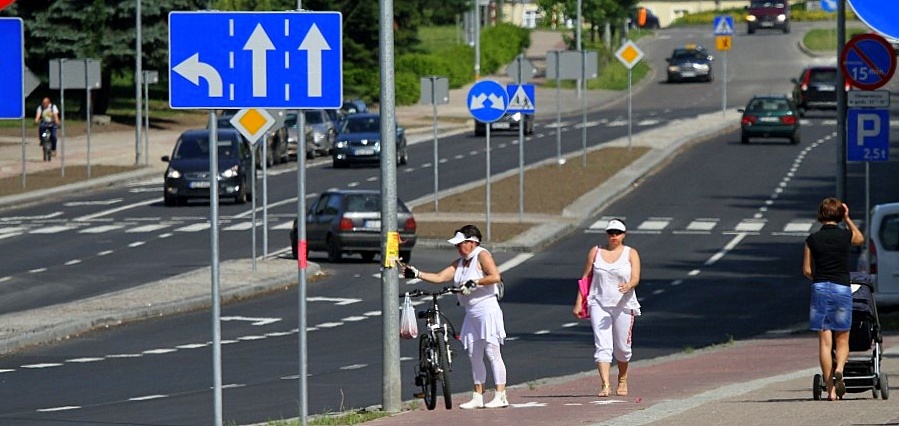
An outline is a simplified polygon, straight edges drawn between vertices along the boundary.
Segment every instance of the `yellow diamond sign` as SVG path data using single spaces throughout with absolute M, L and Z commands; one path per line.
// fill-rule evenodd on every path
M 628 69 L 632 69 L 642 58 L 644 54 L 632 41 L 628 40 L 616 53 L 616 56 L 622 64 L 624 64 Z
M 234 128 L 240 132 L 251 144 L 255 144 L 272 126 L 276 120 L 264 109 L 250 108 L 241 110 L 231 118 L 230 122 Z

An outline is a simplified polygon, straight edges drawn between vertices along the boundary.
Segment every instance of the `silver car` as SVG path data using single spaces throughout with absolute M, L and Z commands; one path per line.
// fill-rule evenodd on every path
M 304 110 L 306 129 L 306 143 L 305 154 L 307 158 L 311 159 L 317 155 L 327 155 L 331 153 L 337 132 L 331 119 L 325 110 L 321 109 L 314 109 L 310 110 Z M 297 124 L 297 117 L 296 113 L 288 113 L 285 117 L 285 125 L 289 128 L 288 141 L 288 151 L 293 155 L 297 154 L 298 133 Z

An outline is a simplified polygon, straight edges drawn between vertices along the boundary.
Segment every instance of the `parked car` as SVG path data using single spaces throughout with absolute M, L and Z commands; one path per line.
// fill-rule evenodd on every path
M 359 253 L 364 261 L 369 262 L 381 251 L 381 212 L 382 198 L 379 191 L 371 190 L 334 190 L 325 192 L 310 204 L 306 214 L 306 238 L 308 251 L 325 250 L 328 254 L 328 260 L 332 262 L 341 262 L 345 254 Z M 406 262 L 411 260 L 411 252 L 417 241 L 416 231 L 417 227 L 414 217 L 403 201 L 397 199 L 397 228 L 400 238 L 399 256 Z M 298 235 L 297 223 L 295 219 L 290 235 L 292 253 L 296 258 Z
M 368 113 L 368 106 L 363 100 L 359 99 L 353 99 L 351 100 L 347 100 L 343 102 L 341 109 L 345 115 L 349 115 L 361 113 Z
M 869 243 L 867 251 L 862 253 L 860 264 L 874 278 L 876 293 L 876 298 L 878 305 L 899 305 L 899 203 L 889 203 L 874 206 L 871 212 L 868 234 Z
M 751 138 L 788 138 L 792 144 L 798 144 L 801 138 L 799 114 L 793 102 L 784 94 L 775 94 L 771 95 L 756 95 L 747 104 L 745 108 L 737 109 L 742 113 L 741 124 L 741 144 L 747 144 Z
M 534 131 L 534 118 L 533 114 L 525 114 L 518 112 L 513 113 L 506 113 L 496 121 L 490 123 L 490 127 L 491 131 L 510 131 L 519 132 L 519 128 L 523 125 L 525 135 L 531 135 Z M 475 119 L 475 136 L 486 136 L 486 124 Z
M 324 156 L 330 154 L 333 148 L 337 132 L 325 110 L 321 109 L 313 109 L 309 110 L 304 110 L 305 122 L 307 128 L 307 132 L 305 152 L 306 157 L 310 159 L 314 158 L 316 154 Z M 288 113 L 285 119 L 285 123 L 288 129 L 294 129 L 294 137 L 288 136 L 288 145 L 293 145 L 288 147 L 288 151 L 296 156 L 297 151 L 296 144 L 298 143 L 297 130 L 297 117 L 296 113 Z
M 334 168 L 345 167 L 353 163 L 379 163 L 381 153 L 380 114 L 362 113 L 347 116 L 342 122 L 333 151 L 332 160 Z M 405 165 L 408 161 L 407 144 L 404 128 L 396 123 L 396 164 Z
M 704 47 L 693 44 L 689 44 L 682 48 L 675 48 L 670 57 L 666 59 L 668 64 L 667 71 L 667 83 L 680 82 L 689 80 L 711 82 L 713 79 L 712 62 L 714 58 Z
M 347 114 L 340 109 L 328 109 L 324 110 L 331 121 L 334 128 L 339 130 L 340 123 Z
M 759 29 L 775 29 L 786 33 L 790 33 L 790 7 L 787 0 L 751 0 L 750 4 L 747 8 L 746 20 L 748 34 L 753 34 Z
M 161 161 L 169 163 L 164 175 L 164 205 L 171 206 L 182 204 L 192 198 L 210 198 L 210 187 L 209 130 L 187 130 L 179 136 L 171 156 L 163 156 Z M 250 185 L 251 175 L 255 170 L 252 164 L 251 149 L 237 130 L 228 128 L 217 129 L 218 161 L 218 190 L 221 198 L 232 198 L 238 205 L 253 198 L 253 189 Z
M 262 138 L 254 144 L 256 148 L 256 167 L 260 169 L 264 160 L 268 167 L 270 166 L 290 161 L 287 149 L 288 132 L 286 127 L 282 126 L 283 127 L 270 129 Z M 231 120 L 236 112 L 228 110 L 217 118 L 217 128 L 222 129 L 234 129 Z M 266 146 L 265 154 L 263 156 L 263 139 Z M 248 145 L 250 142 L 241 136 Z
M 803 69 L 799 77 L 790 80 L 793 84 L 792 99 L 799 111 L 800 115 L 804 117 L 807 111 L 813 109 L 836 109 L 837 105 L 837 96 L 836 87 L 838 86 L 837 79 L 838 72 L 836 66 L 809 66 Z M 848 88 L 844 83 L 844 90 Z

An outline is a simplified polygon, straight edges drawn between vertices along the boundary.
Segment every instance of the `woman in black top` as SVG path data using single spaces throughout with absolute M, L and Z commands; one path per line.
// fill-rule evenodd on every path
M 852 301 L 849 269 L 850 249 L 851 245 L 861 246 L 864 242 L 864 237 L 849 216 L 849 208 L 837 198 L 827 198 L 819 205 L 817 219 L 822 225 L 821 229 L 807 238 L 804 249 L 803 266 L 803 274 L 813 280 L 810 311 L 810 329 L 818 331 L 820 364 L 830 400 L 841 398 L 845 392 L 842 372 L 849 353 L 848 341 L 851 324 Z M 844 221 L 849 229 L 843 229 L 838 226 L 839 221 Z M 833 365 L 832 350 L 835 346 L 836 365 Z

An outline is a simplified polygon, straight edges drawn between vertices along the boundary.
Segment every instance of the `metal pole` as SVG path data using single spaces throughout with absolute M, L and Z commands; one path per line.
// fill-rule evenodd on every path
M 64 113 L 65 109 L 64 96 L 65 83 L 63 77 L 64 72 L 63 70 L 66 59 L 59 59 L 59 67 L 60 97 L 60 105 L 59 109 L 60 123 L 60 128 L 61 138 L 58 140 L 60 151 L 61 176 L 65 176 L 65 124 Z
M 629 68 L 627 73 L 628 81 L 628 152 L 629 154 L 631 149 L 632 143 L 632 69 Z
M 215 112 L 209 111 L 209 126 L 210 131 L 209 142 L 210 172 L 210 219 L 211 273 L 213 353 L 213 377 L 214 385 L 213 390 L 215 425 L 223 426 L 222 385 L 221 314 L 220 295 L 219 240 L 219 217 L 218 206 L 219 202 L 218 185 L 218 159 L 217 124 Z
M 438 181 L 439 177 L 438 168 L 439 161 L 438 150 L 438 132 L 437 109 L 436 88 L 437 76 L 430 76 L 431 84 L 431 97 L 433 108 L 433 127 L 434 141 L 433 145 L 434 163 L 434 206 L 435 212 L 439 212 L 439 188 Z
M 267 166 L 268 150 L 267 141 L 263 138 L 262 143 L 262 150 L 263 154 L 262 169 L 263 174 L 262 178 L 263 212 L 263 256 L 264 258 L 268 256 L 268 205 Z M 256 187 L 254 183 L 252 196 L 255 204 L 256 196 Z M 253 175 L 255 176 L 256 172 L 254 164 Z M 254 224 L 254 236 L 255 234 L 255 222 Z M 273 153 L 275 156 L 277 153 Z
M 519 125 L 519 197 L 519 222 L 523 223 L 524 207 L 524 145 L 525 141 L 524 136 L 525 117 L 522 113 L 522 119 Z M 520 87 L 523 83 L 524 79 L 523 72 L 523 63 L 525 59 L 524 54 L 520 53 L 518 57 L 518 77 L 517 82 Z
M 726 115 L 727 101 L 727 49 L 723 53 L 723 75 L 721 79 L 722 81 L 722 115 Z
M 140 165 L 140 146 L 142 121 L 141 114 L 142 110 L 141 99 L 141 90 L 140 85 L 142 74 L 142 11 L 141 0 L 136 0 L 135 21 L 136 19 L 135 64 L 135 90 L 136 94 L 135 119 L 135 165 Z M 147 162 L 145 157 L 145 163 Z
M 256 239 L 257 229 L 256 231 L 257 217 L 256 205 L 257 203 L 257 199 L 254 195 L 252 198 L 251 233 L 251 243 L 252 271 L 256 272 L 257 268 L 256 249 L 257 244 Z M 255 166 L 256 162 L 256 150 L 254 146 L 251 146 L 250 153 L 251 151 L 251 164 L 253 164 L 251 174 L 251 188 L 254 193 L 256 186 L 256 170 Z
M 577 0 L 577 17 L 576 28 L 576 50 L 581 51 L 582 49 L 582 30 L 581 26 L 582 18 L 582 0 Z M 576 82 L 577 90 L 577 97 L 580 98 L 582 97 L 582 91 L 581 84 L 584 80 L 585 74 L 583 71 L 583 62 L 582 67 L 581 79 Z
M 87 156 L 86 160 L 87 164 L 87 178 L 91 179 L 91 123 L 92 119 L 91 108 L 91 91 L 88 74 L 88 65 L 91 60 L 87 59 L 84 62 L 86 101 L 86 113 L 87 145 Z
M 149 131 L 150 127 L 149 106 L 149 83 L 147 80 L 148 76 L 147 72 L 143 72 L 144 80 L 144 92 L 145 94 L 144 111 L 145 130 L 143 135 L 144 137 L 144 165 L 147 166 L 149 165 Z
M 587 167 L 587 107 L 586 84 L 586 62 L 587 58 L 586 51 L 581 50 L 581 80 L 584 90 L 584 94 L 582 97 L 582 143 L 583 147 L 582 166 Z
M 474 24 L 473 22 L 474 30 L 474 45 L 475 49 L 474 70 L 474 80 L 476 81 L 480 79 L 480 28 L 481 24 L 480 11 L 480 0 L 474 0 Z
M 555 69 L 556 77 L 556 95 L 557 113 L 556 130 L 557 152 L 557 162 L 560 168 L 562 164 L 561 145 L 561 97 L 560 88 L 561 84 L 560 73 L 560 57 L 561 51 L 555 51 L 556 59 Z
M 870 162 L 865 162 L 865 217 L 864 234 L 865 242 L 862 250 L 867 250 L 869 245 L 870 223 L 870 194 L 871 190 L 870 181 Z
M 380 68 L 380 95 L 381 99 L 380 124 L 381 140 L 381 192 L 382 196 L 381 223 L 382 259 L 384 259 L 381 277 L 382 293 L 383 366 L 383 409 L 388 412 L 398 412 L 401 408 L 401 401 L 399 334 L 398 270 L 394 266 L 387 250 L 392 235 L 396 235 L 397 228 L 396 140 L 394 36 L 393 30 L 394 14 L 393 0 L 379 0 L 380 6 L 379 26 Z
M 486 241 L 492 241 L 491 234 L 491 160 L 491 155 L 490 138 L 491 134 L 490 129 L 490 123 L 485 123 L 486 133 Z
M 26 132 L 25 117 L 21 121 L 22 143 L 22 154 L 21 175 L 21 179 L 22 189 L 26 188 L 27 173 L 26 172 Z
M 298 240 L 298 248 L 297 252 L 298 266 L 298 313 L 299 367 L 300 417 L 303 426 L 307 424 L 308 411 L 307 350 L 308 345 L 307 334 L 306 292 L 307 288 L 306 197 L 306 162 L 305 147 L 306 143 L 305 130 L 305 112 L 297 109 L 297 122 L 299 135 L 297 150 L 297 182 L 298 202 L 297 206 Z
M 846 115 L 846 94 L 844 87 L 845 76 L 843 74 L 842 67 L 837 66 L 837 86 L 836 90 L 837 98 L 837 142 L 836 146 L 837 152 L 837 168 L 836 197 L 841 200 L 845 200 L 846 188 Z M 846 38 L 845 27 L 845 0 L 837 0 L 837 41 L 836 52 L 837 58 L 841 57 Z

